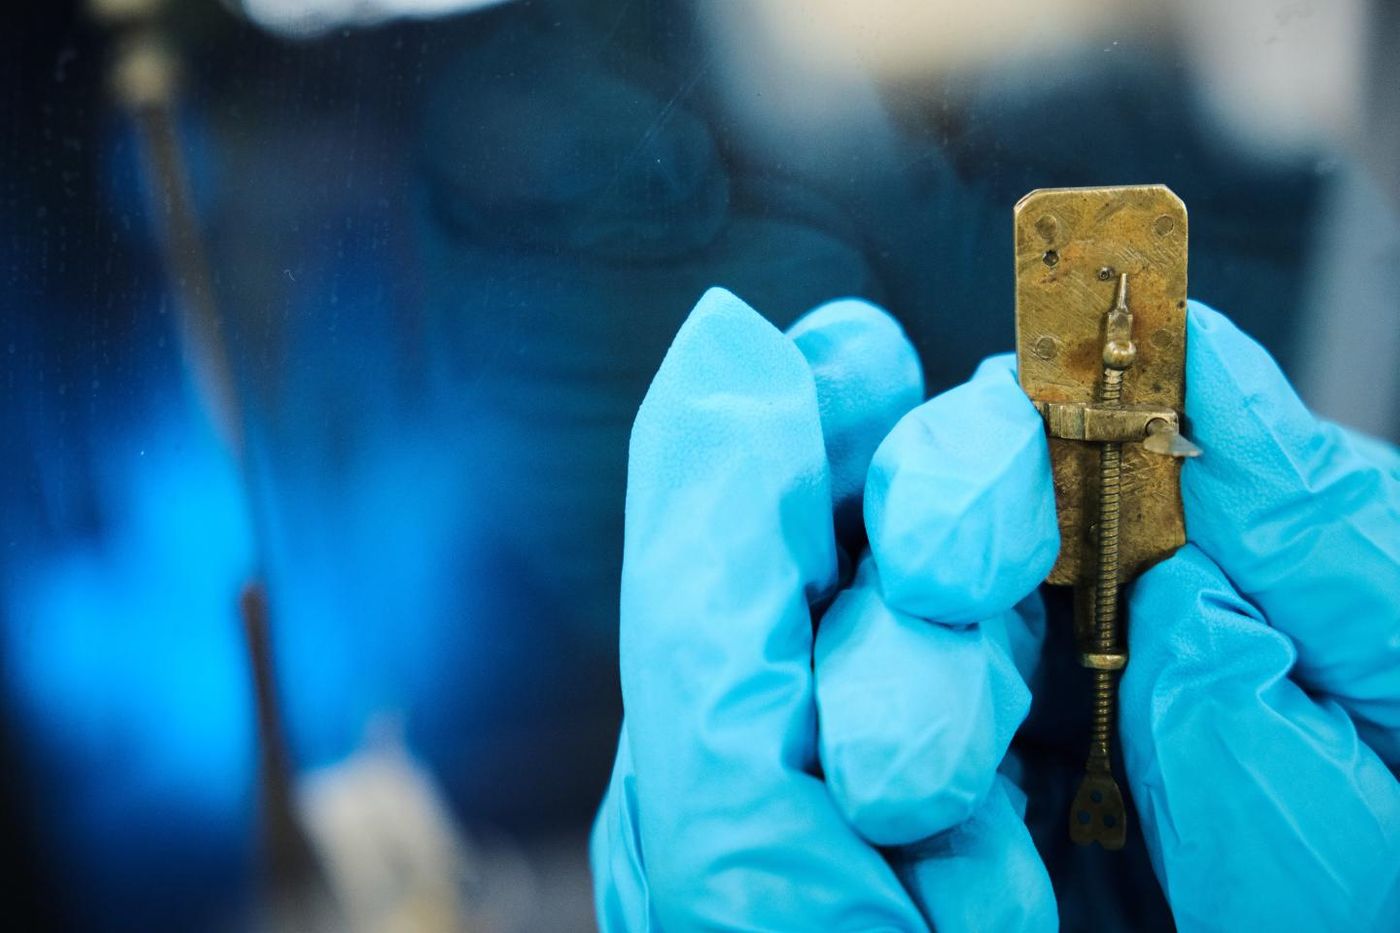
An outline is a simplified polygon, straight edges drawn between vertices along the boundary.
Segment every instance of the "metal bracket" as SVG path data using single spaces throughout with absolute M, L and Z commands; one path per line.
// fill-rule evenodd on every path
M 1179 418 L 1175 410 L 1153 406 L 1129 406 L 1110 408 L 1081 403 L 1039 402 L 1037 406 L 1046 422 L 1047 431 L 1052 437 L 1091 442 L 1111 442 L 1126 443 L 1146 440 L 1154 422 L 1161 422 L 1159 430 L 1178 430 Z

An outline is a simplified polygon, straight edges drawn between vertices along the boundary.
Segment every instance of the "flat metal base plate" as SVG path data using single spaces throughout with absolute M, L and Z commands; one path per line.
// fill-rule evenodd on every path
M 1092 403 L 1102 376 L 1105 316 L 1114 303 L 1118 275 L 1127 272 L 1137 358 L 1124 375 L 1123 404 L 1183 409 L 1186 324 L 1187 216 L 1183 202 L 1163 185 L 1035 190 L 1024 197 L 1015 207 L 1017 357 L 1022 388 L 1037 402 Z M 1129 580 L 1185 543 L 1178 459 L 1146 452 L 1140 443 L 1123 444 L 1123 502 L 1120 552 L 1123 578 Z M 1061 552 L 1048 582 L 1067 585 L 1082 580 L 1095 566 L 1094 522 L 1100 444 L 1050 437 L 1056 499 L 1062 539 Z

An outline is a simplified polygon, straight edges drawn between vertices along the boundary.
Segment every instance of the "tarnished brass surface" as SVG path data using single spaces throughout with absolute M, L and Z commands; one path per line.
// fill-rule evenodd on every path
M 1089 669 L 1093 692 L 1085 772 L 1069 811 L 1070 840 L 1120 850 L 1127 842 L 1127 812 L 1111 765 L 1118 673 L 1128 662 L 1120 603 L 1120 586 L 1185 542 L 1178 459 L 1201 454 L 1181 433 L 1179 412 L 1184 404 L 1187 230 L 1185 206 L 1164 186 L 1142 187 L 1040 190 L 1025 196 L 1015 208 L 1017 354 L 1021 384 L 1044 418 L 1053 471 L 1062 549 L 1048 582 L 1076 585 L 1075 633 L 1082 664 Z
M 1180 411 L 1183 406 L 1186 327 L 1187 215 L 1183 203 L 1166 186 L 1154 185 L 1111 188 L 1043 189 L 1028 193 L 1015 207 L 1016 341 L 1021 385 L 1035 402 L 1093 405 L 1104 367 L 1105 324 L 1121 274 L 1129 275 L 1136 360 L 1123 373 L 1122 406 Z M 1122 533 L 1119 559 L 1124 581 L 1132 578 L 1182 545 L 1185 539 L 1177 458 L 1150 453 L 1139 443 L 1122 444 Z M 1049 440 L 1062 542 L 1059 557 L 1048 582 L 1074 584 L 1094 573 L 1096 546 L 1094 527 L 1101 444 L 1052 436 Z M 1124 415 L 1101 415 L 1100 420 L 1121 421 Z

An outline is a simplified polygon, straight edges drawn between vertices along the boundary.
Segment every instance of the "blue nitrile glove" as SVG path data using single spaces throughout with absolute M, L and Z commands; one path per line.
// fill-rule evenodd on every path
M 1393 930 L 1400 928 L 1400 752 L 1400 452 L 1313 418 L 1265 351 L 1216 312 L 1193 303 L 1189 319 L 1186 415 L 1205 455 L 1184 465 L 1182 487 L 1190 545 L 1140 578 L 1130 598 L 1129 662 L 1121 687 L 1121 727 L 1127 771 L 1154 866 L 1180 929 Z
M 602 929 L 870 929 L 1053 928 L 1056 910 L 1049 882 L 1022 821 L 1023 796 L 999 767 L 1030 700 L 1023 679 L 1034 660 L 1044 616 L 1034 592 L 1058 549 L 1046 450 L 1038 417 L 1002 360 L 985 365 L 973 382 L 915 409 L 889 434 L 871 469 L 864 507 L 872 541 L 848 588 L 840 590 L 841 555 L 864 544 L 857 515 L 866 467 L 882 436 L 922 395 L 917 359 L 896 324 L 868 304 L 850 301 L 825 306 L 798 322 L 787 338 L 729 293 L 712 289 L 684 324 L 641 406 L 631 440 L 621 618 L 621 672 L 626 715 L 612 781 L 594 829 L 591 852 Z M 835 594 L 813 637 L 815 610 Z M 1026 534 L 1004 533 L 1013 517 Z

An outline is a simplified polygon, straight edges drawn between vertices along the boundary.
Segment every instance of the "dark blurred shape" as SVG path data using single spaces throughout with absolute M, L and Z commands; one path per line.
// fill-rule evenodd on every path
M 1400 82 L 1397 78 L 1397 71 L 1400 67 L 1400 5 L 1390 0 L 1372 0 L 1369 11 L 1368 34 L 1368 61 L 1366 88 L 1364 154 L 1370 167 L 1389 197 L 1392 211 L 1400 211 Z
M 682 257 L 707 247 L 719 233 L 729 206 L 729 180 L 719 167 L 711 130 L 680 100 L 662 101 L 647 88 L 611 72 L 593 45 L 555 30 L 526 30 L 465 51 L 430 99 L 425 122 L 424 168 L 431 192 L 430 211 L 457 236 L 477 246 L 557 253 L 627 266 L 648 265 Z
M 273 931 L 301 931 L 332 930 L 344 925 L 335 919 L 336 911 L 322 870 L 293 807 L 292 772 L 281 715 L 269 634 L 269 612 L 266 594 L 261 584 L 251 583 L 243 588 L 239 601 L 256 704 L 258 747 L 258 784 L 260 803 L 263 895 L 261 927 Z
M 114 96 L 138 128 L 147 187 L 151 196 L 148 215 L 158 224 L 152 238 L 159 243 L 168 284 L 176 298 L 175 305 L 185 363 L 199 387 L 199 393 L 222 438 L 239 461 L 245 456 L 242 417 L 224 333 L 225 325 L 215 300 L 214 279 L 195 208 L 184 154 L 176 126 L 177 88 L 181 68 L 158 16 L 164 5 L 156 0 L 132 5 L 112 0 L 91 0 L 91 8 L 110 29 L 113 46 L 110 83 Z

